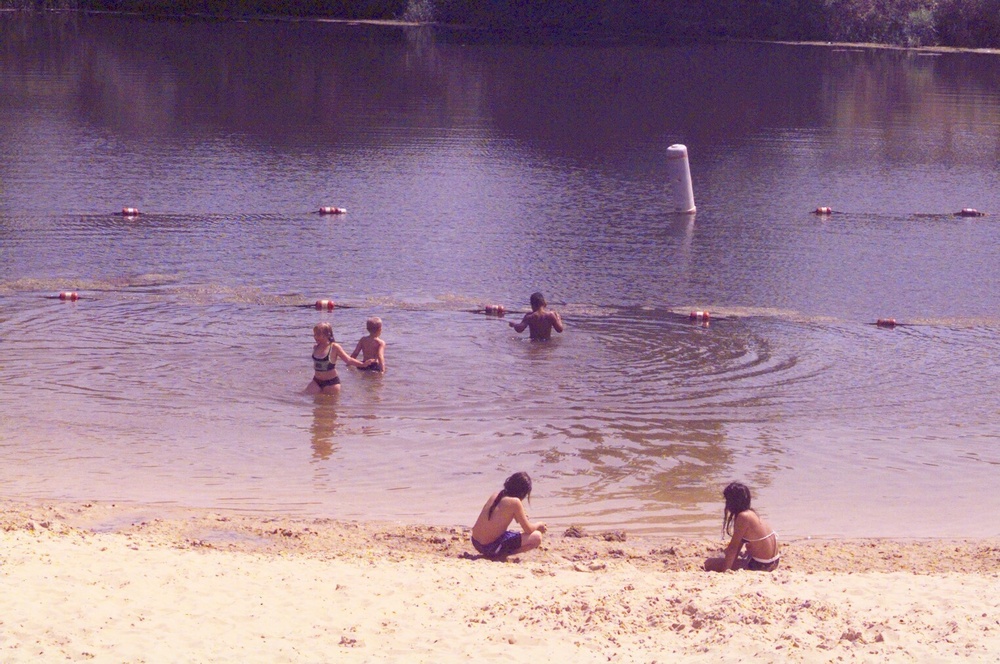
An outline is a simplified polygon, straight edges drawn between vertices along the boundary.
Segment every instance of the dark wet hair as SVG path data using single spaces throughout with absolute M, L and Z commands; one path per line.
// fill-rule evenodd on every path
M 502 498 L 509 496 L 524 500 L 529 498 L 532 489 L 532 485 L 530 477 L 527 473 L 522 471 L 509 476 L 505 481 L 503 489 L 498 494 L 490 508 L 488 514 L 488 518 L 491 518 L 494 510 Z
M 723 493 L 726 503 L 725 508 L 723 530 L 725 535 L 732 535 L 736 516 L 742 512 L 751 509 L 751 493 L 749 488 L 745 485 L 739 482 L 732 482 L 724 489 Z
M 539 309 L 547 305 L 545 298 L 541 292 L 536 292 L 530 295 L 530 303 L 533 311 L 537 311 Z

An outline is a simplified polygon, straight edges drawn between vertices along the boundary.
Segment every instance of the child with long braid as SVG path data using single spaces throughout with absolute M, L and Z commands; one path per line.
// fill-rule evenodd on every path
M 484 505 L 471 533 L 471 541 L 476 550 L 486 558 L 492 560 L 502 560 L 511 555 L 525 552 L 538 547 L 547 528 L 545 523 L 531 523 L 527 516 L 522 501 L 529 498 L 532 487 L 531 480 L 527 473 L 519 472 L 508 477 L 502 490 L 491 495 Z M 506 530 L 514 519 L 521 527 L 524 534 Z

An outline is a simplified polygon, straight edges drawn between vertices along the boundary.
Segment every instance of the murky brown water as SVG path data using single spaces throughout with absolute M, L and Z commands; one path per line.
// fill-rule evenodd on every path
M 711 534 L 719 528 L 721 486 L 740 477 L 755 487 L 762 508 L 786 535 L 995 535 L 998 501 L 988 489 L 1000 465 L 998 240 L 1000 127 L 1000 60 L 996 56 L 737 44 L 596 48 L 472 43 L 422 30 L 304 23 L 186 23 L 106 17 L 0 15 L 0 491 L 9 496 L 123 500 L 450 524 L 470 521 L 485 495 L 516 469 L 535 478 L 533 513 L 554 524 Z M 371 314 L 384 318 L 390 371 L 382 378 L 345 371 L 340 401 L 304 397 L 313 323 L 327 319 L 350 351 Z M 493 301 L 522 312 L 533 290 L 543 290 L 567 321 L 567 332 L 550 344 L 530 344 L 497 319 L 469 312 Z M 698 213 L 671 216 L 664 152 L 674 142 L 688 145 Z M 328 314 L 308 305 L 321 297 L 349 305 Z M 692 308 L 712 311 L 709 327 L 688 321 Z M 954 218 L 962 206 L 989 211 L 987 218 Z M 319 216 L 320 205 L 345 206 L 347 216 Z M 114 214 L 126 205 L 144 211 L 136 220 Z M 891 330 L 872 325 L 887 316 L 906 324 Z M 64 289 L 81 293 L 77 303 L 52 298 Z M 809 214 L 819 204 L 835 208 L 831 218 Z

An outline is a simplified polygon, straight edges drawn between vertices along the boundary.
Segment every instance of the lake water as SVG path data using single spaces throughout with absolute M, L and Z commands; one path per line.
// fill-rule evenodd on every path
M 527 470 L 536 481 L 530 513 L 559 531 L 569 525 L 647 533 L 718 535 L 722 487 L 735 478 L 753 486 L 756 504 L 784 536 L 996 536 L 1000 463 L 1000 187 L 1000 55 L 761 44 L 513 45 L 416 28 L 332 23 L 155 21 L 107 16 L 0 14 L 0 492 L 7 497 L 110 501 L 468 526 L 485 498 L 511 471 Z M 326 319 L 350 353 L 371 314 L 383 317 L 389 370 L 381 377 L 342 368 L 341 398 L 307 397 L 313 324 Z M 511 330 L 534 290 L 543 291 L 568 328 L 551 343 L 531 343 Z M 676 142 L 687 145 L 698 213 L 673 215 L 665 153 Z M 472 312 L 500 302 L 510 310 L 504 319 Z M 327 313 L 311 305 L 323 297 L 345 305 Z M 713 314 L 708 326 L 688 320 L 695 308 Z M 344 206 L 347 215 L 320 216 L 319 206 Z M 137 219 L 116 215 L 127 205 L 143 211 Z M 887 330 L 873 324 L 890 316 L 902 324 Z M 990 216 L 955 217 L 966 206 Z M 81 295 L 76 303 L 57 299 L 69 289 Z M 810 214 L 818 206 L 832 206 L 829 218 Z

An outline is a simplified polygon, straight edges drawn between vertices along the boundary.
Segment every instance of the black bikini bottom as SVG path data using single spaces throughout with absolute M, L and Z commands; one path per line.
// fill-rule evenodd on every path
M 326 380 L 321 380 L 314 377 L 314 382 L 322 389 L 323 389 L 329 386 L 341 384 L 340 376 L 335 376 L 334 378 Z

